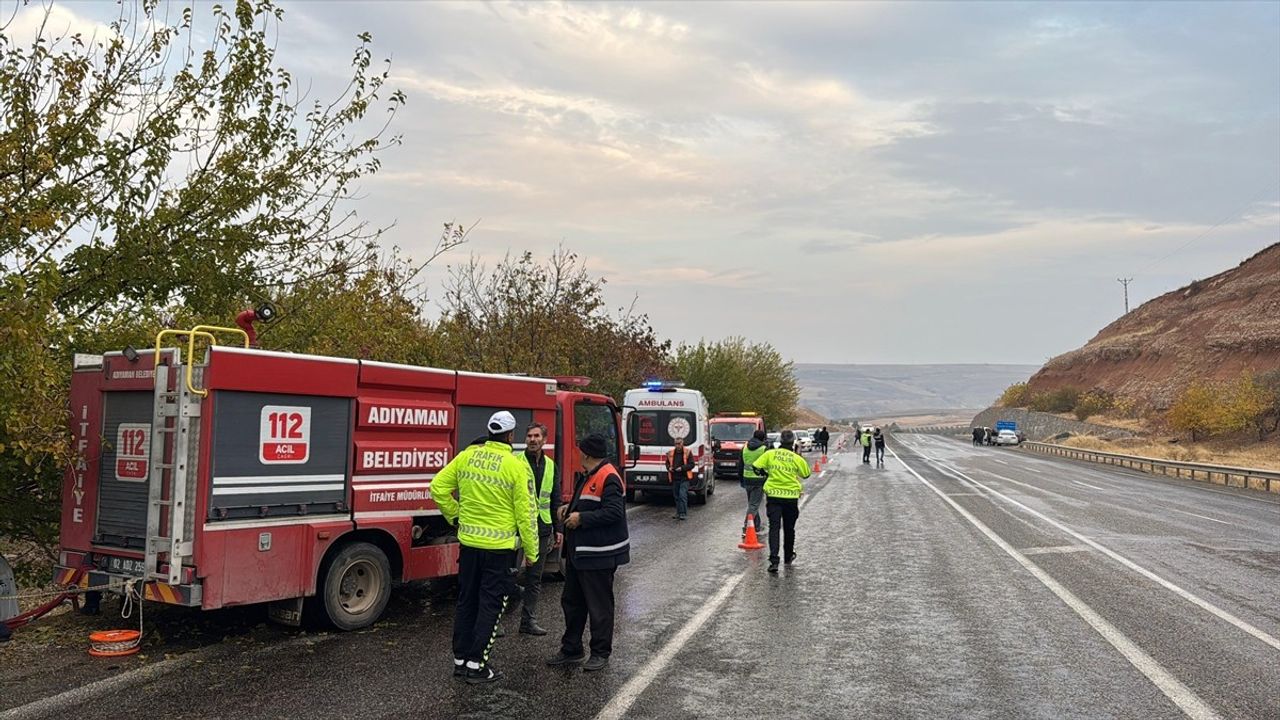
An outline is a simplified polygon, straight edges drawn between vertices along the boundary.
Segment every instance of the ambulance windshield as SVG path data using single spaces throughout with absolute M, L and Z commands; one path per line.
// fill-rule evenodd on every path
M 673 446 L 677 437 L 683 437 L 687 445 L 697 441 L 697 418 L 694 412 L 679 410 L 636 410 L 629 416 L 629 434 L 632 442 L 642 445 L 657 446 Z

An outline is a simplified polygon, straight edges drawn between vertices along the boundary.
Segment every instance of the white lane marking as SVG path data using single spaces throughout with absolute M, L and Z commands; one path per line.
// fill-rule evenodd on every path
M 1196 719 L 1213 720 L 1221 717 L 1191 690 L 1174 677 L 1153 658 L 1091 608 L 978 519 L 924 478 L 911 467 L 903 463 L 907 470 L 951 506 L 964 518 L 1022 566 L 1112 645 L 1140 672 L 1144 675 L 1188 716 Z
M 1020 551 L 1025 555 L 1034 555 L 1081 552 L 1089 551 L 1087 547 L 1082 545 L 1066 545 L 1062 546 L 1054 546 L 1025 548 Z
M 1210 517 L 1176 509 L 1176 508 L 1169 507 L 1162 505 L 1157 506 L 1163 509 L 1168 510 L 1214 522 L 1228 525 L 1232 525 L 1233 523 Z
M 1076 480 L 1071 480 L 1072 483 L 1093 489 L 1102 491 L 1105 489 L 1100 487 L 1081 482 Z
M 1003 460 L 995 458 L 990 458 L 995 462 L 1004 465 L 1009 465 L 1009 463 Z
M 738 585 L 747 576 L 745 571 L 727 582 L 665 645 L 640 668 L 609 702 L 595 716 L 595 720 L 619 720 L 624 717 L 634 703 L 653 681 L 663 673 L 666 667 L 683 647 L 707 622 L 729 598 Z
M 747 569 L 729 580 L 669 641 L 638 670 L 608 703 L 595 715 L 594 720 L 621 720 L 639 697 L 655 679 L 662 675 L 666 667 L 689 641 L 708 621 L 730 597 L 738 585 L 751 570 Z M 802 497 L 798 505 L 801 509 L 814 497 L 810 491 Z
M 953 467 L 939 464 L 940 468 L 945 468 L 968 481 L 972 485 L 983 489 L 992 495 L 1037 517 L 1065 533 L 1103 553 L 1117 562 L 1169 590 L 1185 600 L 1201 608 L 1240 629 L 1275 649 L 1280 650 L 1280 640 L 1229 612 L 1207 601 L 1065 525 L 974 479 Z

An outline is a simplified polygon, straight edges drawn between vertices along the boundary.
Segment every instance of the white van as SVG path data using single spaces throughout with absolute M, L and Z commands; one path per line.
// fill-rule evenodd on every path
M 627 390 L 624 396 L 624 420 L 628 441 L 639 448 L 639 459 L 636 466 L 626 471 L 626 492 L 628 500 L 634 500 L 637 492 L 672 493 L 665 462 L 666 455 L 674 446 L 675 438 L 682 437 L 686 446 L 697 460 L 697 468 L 690 483 L 689 492 L 695 504 L 705 504 L 715 489 L 712 441 L 709 426 L 710 415 L 707 400 L 700 391 L 684 388 L 682 383 L 665 381 L 649 381 L 644 387 Z

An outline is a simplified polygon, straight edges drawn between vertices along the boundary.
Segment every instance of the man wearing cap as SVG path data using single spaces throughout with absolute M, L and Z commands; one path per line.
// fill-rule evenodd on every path
M 617 567 L 629 562 L 629 538 L 626 521 L 625 492 L 619 471 L 607 458 L 613 457 L 608 440 L 600 434 L 591 434 L 579 442 L 580 459 L 585 472 L 576 477 L 572 500 L 559 508 L 564 528 L 565 581 L 561 601 L 566 626 L 559 653 L 546 662 L 552 666 L 570 665 L 584 660 L 583 634 L 589 620 L 591 631 L 591 656 L 582 667 L 584 671 L 597 671 L 605 667 L 611 654 L 614 622 L 614 578 Z
M 463 450 L 437 474 L 431 485 L 431 494 L 446 521 L 456 526 L 459 542 L 459 592 L 453 633 L 454 675 L 474 684 L 496 681 L 503 675 L 488 662 L 498 623 L 515 588 L 517 550 L 523 546 L 526 567 L 537 563 L 539 551 L 533 476 L 528 464 L 513 454 L 515 419 L 510 412 L 502 411 L 493 414 L 487 423 L 488 436 L 483 445 L 473 445 Z

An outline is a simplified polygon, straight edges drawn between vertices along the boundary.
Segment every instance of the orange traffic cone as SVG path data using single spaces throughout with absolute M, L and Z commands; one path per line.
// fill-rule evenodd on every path
M 828 462 L 828 458 L 826 454 L 821 455 L 821 462 L 822 464 L 826 464 Z
M 815 474 L 821 472 L 822 468 L 822 461 L 816 461 L 811 471 Z
M 744 539 L 738 546 L 740 549 L 749 550 L 757 550 L 765 547 L 759 540 L 755 529 L 754 516 L 748 513 L 746 525 L 746 535 Z

